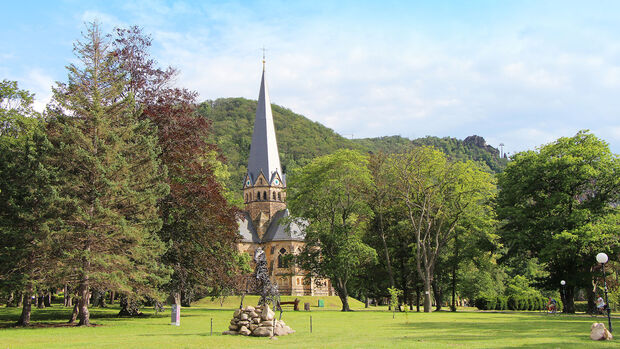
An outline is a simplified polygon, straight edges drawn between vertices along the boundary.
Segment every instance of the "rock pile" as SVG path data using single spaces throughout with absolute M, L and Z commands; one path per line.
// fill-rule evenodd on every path
M 280 320 L 275 320 L 275 314 L 266 303 L 261 307 L 256 308 L 252 306 L 248 306 L 242 309 L 235 310 L 232 321 L 230 321 L 229 330 L 222 333 L 224 335 L 239 335 L 263 337 L 282 336 L 296 332 Z

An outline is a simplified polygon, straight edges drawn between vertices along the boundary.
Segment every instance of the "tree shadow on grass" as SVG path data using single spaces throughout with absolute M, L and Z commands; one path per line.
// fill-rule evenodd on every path
M 564 348 L 568 346 L 583 347 L 585 340 L 589 339 L 589 325 L 581 319 L 557 318 L 548 318 L 538 314 L 538 318 L 515 319 L 499 318 L 495 321 L 477 321 L 473 319 L 469 322 L 463 321 L 441 321 L 441 318 L 437 318 L 438 321 L 426 321 L 392 324 L 387 326 L 405 335 L 394 338 L 398 341 L 429 343 L 450 343 L 467 347 L 468 345 L 479 346 L 481 342 L 492 342 L 492 346 L 499 348 L 538 347 L 559 347 Z M 542 340 L 551 339 L 553 343 L 529 343 L 528 339 L 538 338 Z M 561 337 L 562 343 L 553 341 Z M 523 341 L 523 344 L 515 344 L 515 341 Z

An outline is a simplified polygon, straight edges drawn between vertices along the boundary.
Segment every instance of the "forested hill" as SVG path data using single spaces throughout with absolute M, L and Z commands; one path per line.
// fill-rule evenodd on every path
M 508 160 L 500 157 L 499 150 L 491 146 L 487 145 L 483 137 L 474 135 L 461 140 L 450 137 L 439 138 L 439 137 L 428 136 L 412 140 L 399 136 L 388 136 L 373 138 L 354 139 L 352 141 L 362 146 L 364 150 L 376 152 L 380 151 L 388 153 L 397 152 L 411 145 L 424 146 L 433 146 L 438 149 L 440 149 L 451 158 L 457 160 L 462 161 L 471 160 L 477 162 L 491 172 L 497 173 L 502 171 L 505 167 Z
M 442 150 L 453 159 L 462 160 L 475 160 L 493 172 L 500 172 L 505 166 L 507 160 L 499 158 L 499 151 L 485 144 L 484 139 L 478 136 L 471 136 L 463 140 L 452 138 L 427 137 L 411 140 L 398 136 L 390 136 L 374 138 L 355 139 L 351 140 L 341 136 L 331 129 L 280 106 L 272 104 L 272 109 L 282 167 L 285 173 L 295 167 L 304 165 L 317 156 L 329 154 L 340 148 L 355 149 L 366 152 L 385 152 L 389 153 L 401 151 L 412 145 L 431 145 Z M 223 98 L 212 101 L 205 101 L 198 107 L 198 113 L 213 121 L 213 137 L 222 150 L 227 162 L 231 176 L 227 184 L 234 191 L 241 187 L 246 170 L 257 102 L 242 98 Z

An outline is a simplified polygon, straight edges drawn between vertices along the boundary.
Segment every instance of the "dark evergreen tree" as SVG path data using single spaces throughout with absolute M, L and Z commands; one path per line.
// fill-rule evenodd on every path
M 158 258 L 164 251 L 164 245 L 156 234 L 162 225 L 156 204 L 169 190 L 165 180 L 165 169 L 159 162 L 160 149 L 157 144 L 156 127 L 147 119 L 138 118 L 132 93 L 127 93 L 129 80 L 123 70 L 118 57 L 102 34 L 97 24 L 90 24 L 82 40 L 75 43 L 74 50 L 81 65 L 72 64 L 67 67 L 69 71 L 69 83 L 59 83 L 54 90 L 53 100 L 48 109 L 49 119 L 48 136 L 55 148 L 52 164 L 63 170 L 59 192 L 64 210 L 63 224 L 58 231 L 58 240 L 62 247 L 66 278 L 77 286 L 79 325 L 89 325 L 88 297 L 91 287 L 98 289 L 113 289 L 126 293 L 154 296 L 158 285 L 167 280 L 167 270 L 162 268 Z
M 32 95 L 18 88 L 17 83 L 4 80 L 0 85 L 0 239 L 0 289 L 10 293 L 21 293 L 23 300 L 22 313 L 17 324 L 21 326 L 28 326 L 30 322 L 31 304 L 31 297 L 46 288 L 53 276 L 51 272 L 58 261 L 52 250 L 50 225 L 56 217 L 56 211 L 54 205 L 56 194 L 54 186 L 54 170 L 45 165 L 46 158 L 50 153 L 50 145 L 46 137 L 40 116 L 32 110 Z

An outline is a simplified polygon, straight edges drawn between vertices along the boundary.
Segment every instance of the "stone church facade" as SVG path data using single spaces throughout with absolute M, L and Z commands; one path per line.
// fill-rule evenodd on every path
M 286 177 L 281 168 L 270 101 L 265 79 L 265 63 L 263 59 L 263 69 L 247 171 L 242 190 L 245 204 L 245 209 L 238 221 L 241 240 L 238 244 L 239 251 L 252 255 L 259 245 L 265 251 L 271 280 L 278 285 L 281 295 L 334 295 L 329 279 L 318 284 L 302 270 L 294 265 L 286 265 L 283 256 L 290 253 L 297 254 L 303 249 L 305 236 L 303 225 L 288 221 L 289 213 L 286 203 Z

